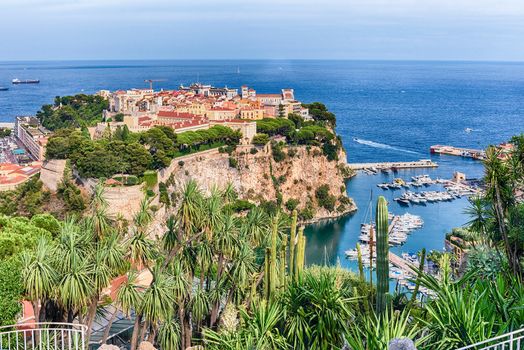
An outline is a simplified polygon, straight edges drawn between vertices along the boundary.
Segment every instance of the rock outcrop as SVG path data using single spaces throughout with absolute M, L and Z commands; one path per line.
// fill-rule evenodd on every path
M 252 146 L 242 146 L 230 155 L 216 151 L 193 155 L 175 159 L 166 171 L 161 172 L 159 180 L 171 184 L 170 191 L 180 189 L 188 180 L 195 180 L 203 190 L 208 191 L 214 186 L 224 187 L 231 183 L 241 198 L 257 203 L 265 201 L 280 201 L 285 204 L 290 198 L 298 202 L 297 210 L 303 211 L 310 207 L 313 216 L 311 221 L 326 218 L 334 218 L 355 210 L 354 202 L 347 196 L 345 186 L 345 177 L 346 155 L 341 151 L 340 156 L 341 161 L 329 161 L 319 148 L 302 146 L 284 148 L 285 157 L 282 161 L 276 162 L 269 147 L 262 148 L 258 147 L 255 154 Z M 320 205 L 317 200 L 315 194 L 318 188 L 327 185 L 330 195 L 335 199 L 334 210 L 328 210 Z

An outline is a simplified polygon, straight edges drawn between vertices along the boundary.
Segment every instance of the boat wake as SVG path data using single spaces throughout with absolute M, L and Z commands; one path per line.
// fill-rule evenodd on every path
M 415 154 L 419 154 L 421 153 L 417 152 L 397 147 L 372 141 L 363 139 L 355 138 L 353 140 L 358 143 L 364 145 L 376 148 L 392 150 L 406 153 Z

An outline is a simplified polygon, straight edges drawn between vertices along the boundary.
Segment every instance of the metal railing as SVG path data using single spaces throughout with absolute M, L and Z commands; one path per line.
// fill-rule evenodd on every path
M 85 338 L 87 330 L 87 326 L 81 324 L 43 322 L 39 323 L 27 323 L 0 327 L 0 350 L 86 350 Z
M 508 333 L 474 344 L 463 347 L 455 350 L 517 350 L 524 349 L 524 328 Z

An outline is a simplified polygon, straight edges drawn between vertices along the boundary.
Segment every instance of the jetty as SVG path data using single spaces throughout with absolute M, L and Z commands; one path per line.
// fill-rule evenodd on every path
M 430 154 L 442 154 L 446 155 L 459 156 L 472 159 L 479 160 L 483 160 L 487 157 L 485 151 L 476 149 L 461 148 L 447 145 L 434 145 L 430 147 Z
M 410 267 L 413 266 L 413 265 L 401 257 L 390 251 L 389 254 L 389 259 L 390 263 L 400 269 L 405 273 L 413 273 L 413 269 Z
M 356 170 L 367 170 L 371 171 L 390 170 L 408 169 L 417 168 L 434 168 L 438 167 L 438 164 L 428 159 L 422 159 L 417 161 L 401 162 L 388 162 L 366 163 L 348 163 L 347 166 L 349 169 Z

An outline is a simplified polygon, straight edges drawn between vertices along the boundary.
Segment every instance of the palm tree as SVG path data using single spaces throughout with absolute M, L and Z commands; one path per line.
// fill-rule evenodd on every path
M 488 228 L 490 225 L 491 217 L 489 216 L 490 212 L 488 208 L 489 203 L 481 196 L 476 196 L 468 198 L 469 206 L 464 210 L 464 214 L 468 215 L 471 219 L 466 225 L 470 232 L 474 233 L 476 236 L 475 240 L 482 242 L 483 244 L 487 244 L 490 240 L 488 238 Z
M 40 307 L 46 299 L 50 297 L 58 278 L 57 272 L 51 264 L 51 260 L 49 255 L 52 250 L 49 243 L 42 236 L 38 241 L 34 252 L 31 253 L 27 251 L 21 254 L 22 268 L 22 279 L 24 283 L 24 287 L 26 296 L 32 302 L 35 316 L 35 321 L 39 321 L 41 317 Z
M 142 299 L 141 287 L 137 283 L 138 274 L 133 270 L 128 273 L 125 281 L 120 286 L 117 292 L 114 304 L 115 309 L 104 332 L 101 343 L 104 345 L 106 341 L 115 318 L 119 310 L 121 310 L 127 318 L 130 318 L 132 310 L 136 310 L 141 303 Z
M 514 204 L 513 182 L 512 175 L 507 166 L 499 157 L 500 153 L 495 147 L 489 146 L 486 151 L 486 160 L 484 161 L 485 171 L 486 194 L 493 206 L 499 231 L 503 239 L 505 249 L 509 264 L 514 274 L 520 274 L 520 265 L 518 259 L 515 255 L 510 243 L 508 236 L 507 217 L 508 208 Z

